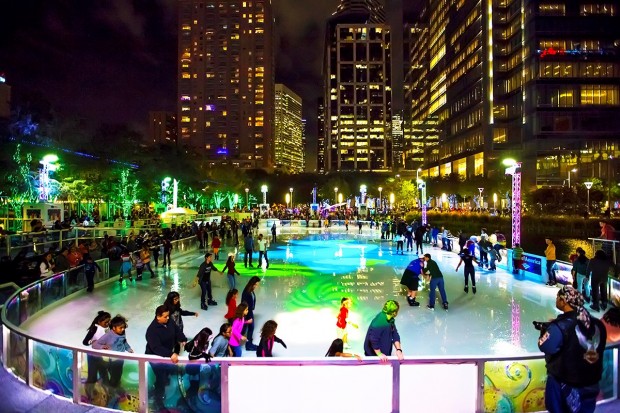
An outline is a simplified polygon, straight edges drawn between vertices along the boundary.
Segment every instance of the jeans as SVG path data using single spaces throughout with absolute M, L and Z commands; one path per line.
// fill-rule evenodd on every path
M 171 264 L 171 250 L 168 250 L 164 249 L 163 260 L 163 265 L 165 266 L 167 262 L 168 266 L 172 265 Z
M 592 288 L 591 287 L 589 278 L 585 275 L 577 273 L 576 275 L 577 285 L 577 290 L 580 292 L 584 291 L 585 292 L 584 297 L 591 297 L 591 292 Z
M 490 253 L 489 251 L 490 258 L 489 269 L 494 270 L 496 270 L 496 252 L 492 251 Z
M 119 386 L 120 384 L 123 370 L 124 360 L 111 360 L 109 363 L 110 386 L 115 388 Z
M 258 262 L 258 266 L 261 267 L 262 265 L 262 258 L 264 257 L 266 264 L 267 268 L 269 265 L 269 261 L 267 255 L 267 251 L 259 251 Z
M 549 281 L 549 282 L 554 284 L 557 283 L 556 278 L 555 269 L 555 265 L 556 261 L 554 260 L 547 260 L 546 265 L 546 270 L 548 275 Z
M 150 363 L 151 367 L 153 370 L 155 376 L 154 391 L 153 393 L 154 395 L 156 407 L 163 407 L 165 404 L 165 389 L 168 384 L 170 380 L 170 376 L 175 372 L 178 367 L 176 365 L 159 363 Z
M 201 293 L 201 307 L 206 307 L 205 297 L 207 297 L 209 302 L 213 300 L 212 293 L 211 283 L 209 279 L 208 281 L 200 281 Z
M 229 287 L 230 290 L 234 289 L 236 285 L 235 274 L 227 274 L 227 276 Z
M 87 282 L 87 291 L 91 292 L 92 290 L 93 292 L 94 285 L 94 281 L 95 273 L 93 272 L 86 272 L 85 275 Z
M 464 269 L 465 286 L 469 286 L 468 285 L 469 278 L 471 278 L 472 284 L 475 288 L 476 283 L 475 282 L 475 269 L 473 266 L 469 267 L 465 266 Z
M 430 288 L 429 305 L 434 308 L 435 300 L 435 288 L 439 288 L 441 298 L 444 305 L 448 303 L 444 285 L 444 280 L 442 276 L 438 278 L 432 278 L 430 282 Z
M 253 251 L 251 250 L 246 249 L 245 251 L 244 258 L 244 264 L 246 268 L 248 265 L 252 266 L 253 255 Z M 248 256 L 249 258 L 249 264 L 248 261 Z
M 233 353 L 233 357 L 241 357 L 242 355 L 242 348 L 241 344 L 238 346 L 229 345 Z
M 574 388 L 566 384 L 560 382 L 552 376 L 548 374 L 545 392 L 545 407 L 551 413 L 562 413 L 566 412 L 581 413 L 594 413 L 596 406 L 596 398 L 599 392 L 599 384 L 578 388 Z
M 155 276 L 154 272 L 151 267 L 150 262 L 150 261 L 144 264 L 144 269 L 150 271 L 150 272 L 153 278 Z
M 104 361 L 102 357 L 87 354 L 87 378 L 86 383 L 96 383 L 99 375 L 104 385 L 109 383 L 108 363 Z
M 591 290 L 592 306 L 599 307 L 599 298 L 603 305 L 603 306 L 607 306 L 607 278 L 595 278 L 594 275 L 591 279 Z

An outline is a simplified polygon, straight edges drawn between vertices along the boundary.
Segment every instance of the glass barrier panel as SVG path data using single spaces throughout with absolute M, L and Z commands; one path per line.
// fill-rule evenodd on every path
M 65 272 L 66 288 L 66 295 L 69 295 L 86 288 L 86 279 L 83 267 L 81 265 L 80 267 L 72 268 Z
M 270 406 L 272 412 L 314 413 L 319 412 L 388 412 L 392 411 L 392 365 L 315 365 L 293 366 L 231 365 L 228 370 L 229 406 L 229 413 L 245 413 L 254 411 L 256 406 Z M 250 383 L 262 383 L 265 385 L 247 385 Z
M 484 364 L 484 412 L 534 412 L 545 411 L 544 396 L 547 375 L 544 358 L 516 361 L 490 361 Z
M 169 363 L 147 363 L 148 387 L 148 399 L 149 411 L 158 412 L 162 410 L 172 409 L 176 408 L 177 404 L 181 397 L 180 384 L 180 377 L 184 371 L 184 366 L 181 366 Z
M 599 383 L 600 389 L 598 400 L 604 400 L 618 397 L 617 396 L 617 386 L 615 386 L 614 378 L 617 377 L 617 373 L 618 367 L 616 363 L 614 363 L 614 349 L 605 349 L 603 357 L 603 372 L 601 380 Z
M 429 412 L 475 412 L 477 408 L 477 401 L 476 397 L 478 377 L 478 369 L 476 363 L 466 364 L 431 364 L 400 364 L 400 412 L 412 411 Z M 442 389 L 440 393 L 428 389 Z M 438 394 L 449 395 L 449 397 L 438 397 Z
M 27 382 L 27 372 L 28 364 L 27 362 L 28 346 L 26 338 L 10 330 L 9 336 L 8 351 L 7 355 L 6 366 L 17 376 Z
M 57 274 L 47 278 L 40 283 L 41 289 L 41 309 L 42 309 L 52 304 L 65 297 L 64 284 L 64 280 L 65 276 L 63 272 L 62 274 Z
M 9 323 L 17 326 L 20 325 L 20 316 L 19 318 L 20 310 L 20 300 L 19 296 L 15 296 L 10 302 L 5 303 L 6 317 Z M 20 295 L 25 295 L 23 291 Z
M 96 262 L 99 266 L 102 270 L 97 272 L 95 276 L 95 284 L 108 279 L 109 277 L 110 279 L 109 268 L 109 260 L 107 259 L 99 259 L 101 260 L 96 260 Z
M 218 363 L 205 363 L 203 359 L 203 362 L 194 361 L 179 368 L 179 391 L 176 395 L 178 398 L 173 406 L 184 406 L 183 411 L 190 412 L 197 412 L 218 413 L 222 411 L 221 400 L 221 365 Z
M 37 313 L 41 308 L 41 284 L 37 284 L 20 293 L 19 308 L 19 322 L 15 325 L 19 325 L 27 320 L 31 316 Z
M 32 385 L 43 390 L 47 390 L 58 396 L 72 399 L 73 395 L 73 369 L 73 352 L 70 350 L 56 347 L 34 341 L 33 346 L 33 381 Z
M 139 410 L 139 361 L 118 359 L 113 356 L 115 352 L 110 352 L 110 356 L 99 356 L 79 353 L 82 360 L 80 374 L 80 397 L 82 402 L 102 407 L 125 411 L 135 412 Z

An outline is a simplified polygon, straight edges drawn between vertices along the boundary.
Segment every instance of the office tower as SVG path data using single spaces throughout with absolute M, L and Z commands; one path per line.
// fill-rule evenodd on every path
M 179 0 L 179 40 L 178 95 L 179 145 L 205 157 L 213 164 L 227 163 L 244 168 L 267 168 L 273 166 L 273 120 L 274 84 L 273 21 L 271 0 L 255 0 L 247 1 Z
M 384 10 L 377 0 L 343 0 L 327 23 L 324 66 L 325 130 L 326 143 L 325 162 L 325 172 L 338 171 L 392 171 L 392 166 L 390 55 L 390 40 L 389 29 L 385 22 Z
M 7 119 L 10 117 L 11 109 L 11 87 L 6 83 L 6 79 L 3 74 L 0 73 L 0 119 Z
M 304 157 L 302 111 L 302 101 L 300 97 L 283 84 L 275 84 L 275 119 L 274 138 L 275 160 L 275 167 L 290 173 L 299 173 L 304 172 Z
M 149 129 L 147 143 L 149 145 L 165 144 L 166 145 L 177 145 L 177 118 L 176 113 L 163 111 L 151 111 L 149 114 Z
M 421 122 L 436 116 L 440 132 L 438 150 L 424 158 L 426 172 L 431 176 L 442 176 L 453 172 L 468 178 L 477 175 L 496 176 L 504 175 L 503 159 L 510 157 L 522 162 L 524 188 L 539 185 L 561 185 L 575 168 L 573 179 L 599 177 L 611 181 L 619 166 L 614 160 L 620 153 L 618 142 L 620 94 L 620 0 L 601 3 L 584 3 L 561 1 L 551 3 L 510 1 L 501 2 L 465 0 L 458 2 L 430 1 L 424 24 L 429 34 L 420 38 L 429 44 L 418 49 L 428 51 L 412 58 L 412 66 L 423 65 L 424 78 L 428 80 L 418 97 L 411 102 L 413 114 L 420 107 L 429 107 L 426 112 L 417 112 L 415 119 Z
M 317 159 L 316 173 L 317 172 L 322 174 L 325 173 L 325 147 L 326 142 L 325 131 L 325 115 L 324 98 L 318 98 L 317 101 Z
M 391 94 L 392 122 L 393 162 L 395 169 L 401 169 L 404 165 L 403 151 L 404 139 L 404 72 L 405 68 L 404 59 L 404 31 L 403 0 L 386 0 L 386 11 L 387 21 L 390 28 L 390 43 L 391 71 L 390 75 L 392 95 Z

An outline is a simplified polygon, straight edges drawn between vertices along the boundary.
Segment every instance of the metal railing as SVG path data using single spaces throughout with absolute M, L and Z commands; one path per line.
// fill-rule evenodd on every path
M 182 358 L 176 366 L 167 359 L 155 356 L 94 350 L 90 348 L 50 342 L 43 337 L 35 337 L 20 326 L 51 304 L 68 300 L 85 289 L 85 281 L 69 271 L 33 283 L 14 293 L 7 301 L 2 311 L 2 360 L 6 368 L 30 386 L 50 391 L 77 404 L 90 404 L 127 411 L 150 412 L 165 407 L 187 412 L 198 411 L 233 413 L 251 411 L 287 412 L 334 411 L 377 411 L 406 412 L 415 411 L 492 412 L 509 402 L 515 412 L 544 410 L 545 362 L 542 353 L 531 353 L 513 357 L 476 356 L 468 357 L 413 357 L 400 361 L 392 357 L 387 364 L 380 364 L 377 358 L 350 359 L 336 358 L 215 358 L 209 363 Z M 604 357 L 604 376 L 601 382 L 601 399 L 605 401 L 618 399 L 618 344 L 607 347 Z M 106 258 L 98 261 L 103 270 L 96 280 L 97 284 L 111 282 Z M 102 366 L 109 372 L 115 371 L 116 377 L 107 380 L 96 376 Z M 193 247 L 184 239 L 176 244 L 177 251 Z M 427 389 L 442 389 L 438 393 Z

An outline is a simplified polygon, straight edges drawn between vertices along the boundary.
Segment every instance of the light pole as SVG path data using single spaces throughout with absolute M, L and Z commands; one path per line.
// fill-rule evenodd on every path
M 382 187 L 378 187 L 379 195 L 379 202 L 378 209 L 381 210 L 382 204 L 382 192 L 383 188 Z
M 246 187 L 245 189 L 246 197 L 246 207 L 249 211 L 249 188 Z
M 422 170 L 422 168 L 418 168 L 416 171 L 416 182 L 418 182 L 419 178 L 419 174 Z
M 286 192 L 285 199 L 287 206 L 288 209 L 289 205 L 289 204 L 291 200 L 290 195 L 291 194 L 287 193 Z
M 589 215 L 590 209 L 590 190 L 593 185 L 593 182 L 589 181 L 583 183 L 586 186 L 587 190 L 587 211 Z
M 293 190 L 295 190 L 291 187 L 290 189 L 289 187 L 290 195 L 290 199 L 291 209 L 293 209 Z
M 512 198 L 511 202 L 512 210 L 512 244 L 513 248 L 518 242 L 520 245 L 520 235 L 521 201 L 521 162 L 518 162 L 513 159 L 507 159 L 502 162 L 507 166 L 505 173 L 512 176 Z
M 493 202 L 494 208 L 492 209 L 496 210 L 496 203 L 498 198 L 497 193 L 494 193 L 493 196 Z
M 261 191 L 263 194 L 263 204 L 267 204 L 266 194 L 267 194 L 268 189 L 267 185 L 262 185 L 261 187 Z
M 417 182 L 419 191 L 420 191 L 421 206 L 422 216 L 422 225 L 425 226 L 427 222 L 427 215 L 426 194 L 426 183 L 422 180 L 418 180 Z
M 568 184 L 568 188 L 570 191 L 571 187 L 571 172 L 577 172 L 577 168 L 574 168 L 568 171 L 568 181 L 567 179 Z
M 484 207 L 483 198 L 482 194 L 483 194 L 484 189 L 483 187 L 479 187 L 478 190 L 479 190 L 480 198 L 480 209 L 482 210 Z
M 338 187 L 335 187 L 334 190 L 335 195 L 334 198 L 334 204 L 337 204 L 338 203 L 337 198 L 338 200 Z

